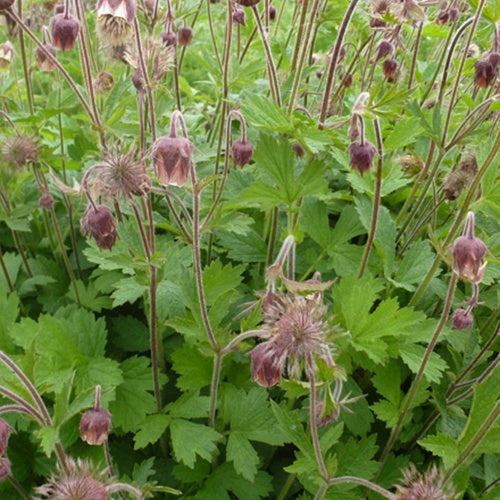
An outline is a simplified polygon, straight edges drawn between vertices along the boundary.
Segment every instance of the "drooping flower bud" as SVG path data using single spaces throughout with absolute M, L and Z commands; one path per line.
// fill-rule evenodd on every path
M 392 55 L 394 52 L 394 47 L 392 43 L 385 39 L 382 39 L 377 45 L 375 51 L 375 61 L 377 61 L 388 56 L 389 55 L 393 56 Z
M 175 32 L 171 31 L 165 31 L 161 33 L 161 38 L 165 46 L 169 47 L 171 46 L 175 46 L 177 43 L 177 36 Z
M 271 387 L 277 384 L 280 380 L 284 365 L 280 367 L 279 359 L 275 354 L 270 344 L 265 342 L 260 344 L 259 344 L 250 352 L 251 360 L 251 365 L 252 379 L 263 387 Z
M 478 60 L 475 64 L 475 70 L 474 81 L 475 85 L 481 88 L 486 88 L 491 85 L 494 81 L 498 73 L 498 64 L 493 64 L 495 61 L 495 57 L 491 62 L 488 57 L 487 59 Z
M 241 7 L 236 6 L 233 11 L 232 16 L 233 21 L 243 26 L 246 26 L 246 15 L 244 9 L 240 8 Z
M 71 50 L 74 46 L 81 27 L 80 22 L 74 17 L 70 15 L 66 16 L 65 14 L 56 14 L 51 20 L 51 26 L 53 46 L 57 49 L 64 51 Z
M 270 20 L 274 21 L 276 17 L 277 11 L 275 6 L 271 4 L 269 8 L 269 16 Z
M 453 244 L 451 250 L 453 258 L 453 268 L 454 272 L 474 284 L 479 283 L 482 279 L 486 265 L 484 258 L 487 251 L 487 247 L 482 240 L 474 236 L 474 212 L 468 212 L 467 217 L 462 236 L 458 237 Z
M 4 420 L 0 418 L 0 457 L 4 455 L 5 455 L 6 449 L 7 449 L 8 441 L 12 428 Z
M 461 309 L 457 309 L 453 314 L 451 319 L 452 329 L 456 330 L 460 330 L 472 327 L 474 322 L 472 314 L 467 310 Z
M 54 199 L 53 197 L 50 193 L 47 192 L 43 193 L 39 200 L 39 203 L 40 207 L 50 210 L 54 205 Z
M 235 0 L 236 2 L 237 3 L 246 7 L 252 7 L 256 5 L 261 1 L 259 0 Z
M 364 141 L 363 145 L 360 141 L 356 141 L 351 144 L 349 148 L 350 158 L 350 164 L 353 169 L 358 171 L 362 175 L 370 169 L 373 163 L 374 158 L 376 151 L 375 146 L 368 141 Z
M 92 236 L 96 242 L 97 246 L 102 250 L 107 249 L 111 250 L 115 243 L 117 236 L 117 232 L 114 219 L 111 210 L 106 206 L 101 204 L 96 206 L 89 205 L 85 213 L 80 222 L 81 229 L 83 236 Z
M 111 415 L 109 411 L 101 407 L 98 409 L 92 408 L 83 413 L 80 422 L 80 433 L 81 439 L 91 445 L 102 445 L 107 438 L 111 425 Z
M 243 166 L 249 163 L 252 157 L 253 153 L 253 146 L 251 142 L 247 140 L 240 139 L 233 141 L 232 148 L 232 156 L 234 164 L 238 166 Z
M 383 65 L 383 70 L 385 77 L 389 80 L 390 80 L 395 76 L 398 66 L 398 62 L 393 58 L 389 58 L 384 61 L 382 67 Z
M 0 0 L 0 11 L 8 9 L 13 5 L 15 0 Z
M 183 186 L 187 180 L 193 166 L 192 155 L 194 147 L 192 143 L 186 138 L 179 136 L 163 136 L 156 140 L 153 146 L 152 156 L 156 174 L 160 184 L 169 185 Z
M 292 149 L 294 152 L 296 156 L 300 158 L 304 156 L 305 152 L 303 148 L 299 142 L 294 142 L 292 145 Z
M 53 71 L 57 68 L 54 63 L 40 47 L 37 47 L 35 51 L 36 62 L 38 67 L 40 71 Z M 56 51 L 55 47 L 51 44 L 45 42 L 44 47 L 55 59 L 56 57 Z
M 178 34 L 178 41 L 179 45 L 184 46 L 188 46 L 192 43 L 193 37 L 193 29 L 188 26 L 184 26 L 179 29 Z

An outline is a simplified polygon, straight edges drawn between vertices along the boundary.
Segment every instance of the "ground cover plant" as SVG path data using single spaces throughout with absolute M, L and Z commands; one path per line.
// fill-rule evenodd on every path
M 136 498 L 257 499 L 261 498 L 406 499 L 498 498 L 500 494 L 500 369 L 498 365 L 498 255 L 500 228 L 498 173 L 500 137 L 500 5 L 490 0 L 222 0 L 114 0 L 53 2 L 0 0 L 1 175 L 0 179 L 0 498 L 50 498 L 79 499 Z

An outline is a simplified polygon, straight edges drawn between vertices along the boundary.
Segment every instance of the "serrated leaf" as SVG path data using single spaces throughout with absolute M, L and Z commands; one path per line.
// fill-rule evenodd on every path
M 458 449 L 456 440 L 449 436 L 441 433 L 436 435 L 426 436 L 426 437 L 418 441 L 418 444 L 433 454 L 442 458 L 445 469 L 447 469 L 454 465 L 455 462 L 458 457 Z
M 396 125 L 390 129 L 390 133 L 385 137 L 383 142 L 384 146 L 384 155 L 396 149 L 400 149 L 413 143 L 415 139 L 421 132 L 419 119 L 415 117 L 405 117 L 396 123 Z
M 233 430 L 230 434 L 226 448 L 227 460 L 232 461 L 235 469 L 237 473 L 242 475 L 246 480 L 253 481 L 257 472 L 257 466 L 259 462 L 258 454 L 245 436 L 243 432 Z
M 387 400 L 382 400 L 372 404 L 371 407 L 373 411 L 377 416 L 378 419 L 386 423 L 388 428 L 393 428 L 397 423 L 399 416 L 399 407 L 397 407 L 391 402 Z
M 194 347 L 185 346 L 176 350 L 172 354 L 173 369 L 179 376 L 176 382 L 177 387 L 184 391 L 196 391 L 202 388 L 210 385 L 213 365 L 212 359 L 200 353 L 198 349 Z
M 299 221 L 302 230 L 324 249 L 325 249 L 329 246 L 331 238 L 331 229 L 329 225 L 327 209 L 325 204 L 317 199 L 312 197 L 306 197 L 303 202 L 300 212 Z
M 147 289 L 147 287 L 138 283 L 134 277 L 124 278 L 119 281 L 114 285 L 115 291 L 110 295 L 113 300 L 113 307 L 117 307 L 124 304 L 128 302 L 132 304 L 141 297 Z
M 424 356 L 425 350 L 423 346 L 416 344 L 404 343 L 399 346 L 399 350 L 401 357 L 405 363 L 413 373 L 417 373 L 421 365 Z M 424 371 L 424 374 L 428 381 L 435 383 L 439 382 L 443 373 L 448 366 L 447 364 L 437 353 L 433 352 L 430 357 Z
M 192 422 L 182 419 L 174 419 L 170 425 L 170 429 L 173 451 L 176 459 L 193 469 L 197 455 L 210 462 L 217 452 L 216 443 L 223 439 L 221 435 L 213 429 L 202 424 Z
M 399 262 L 397 270 L 391 282 L 398 287 L 411 291 L 415 290 L 415 285 L 419 284 L 423 276 L 427 271 L 433 262 L 435 255 L 429 242 L 426 240 L 415 242 L 404 255 L 402 260 Z
M 182 394 L 175 402 L 168 406 L 169 415 L 173 418 L 204 418 L 208 416 L 210 398 L 207 396 L 199 396 L 195 394 Z
M 266 262 L 267 248 L 262 236 L 253 230 L 249 230 L 246 234 L 238 234 L 222 231 L 218 236 L 219 242 L 228 252 L 228 257 L 236 261 L 243 262 Z
M 36 432 L 41 441 L 41 447 L 46 456 L 50 457 L 55 448 L 55 445 L 58 440 L 59 436 L 58 429 L 54 427 L 50 426 L 46 426 L 41 428 Z
M 134 450 L 140 449 L 145 447 L 149 444 L 153 444 L 158 441 L 165 431 L 169 423 L 170 419 L 166 414 L 154 414 L 147 416 L 140 426 L 140 430 L 136 434 L 134 438 Z
M 131 316 L 119 316 L 111 318 L 111 326 L 110 330 L 113 332 L 112 339 L 115 344 L 122 350 L 129 352 L 143 352 L 149 350 L 149 331 L 147 325 L 135 317 Z
M 244 270 L 244 266 L 233 266 L 230 264 L 223 265 L 219 259 L 212 261 L 208 266 L 203 269 L 203 281 L 205 289 L 205 297 L 208 305 L 212 304 L 222 295 L 228 292 L 232 292 L 233 295 L 237 295 L 235 291 L 242 281 L 242 274 Z
M 293 132 L 293 127 L 290 119 L 285 115 L 280 107 L 271 99 L 255 93 L 246 93 L 241 101 L 242 112 L 248 123 L 257 128 L 261 128 L 277 132 Z

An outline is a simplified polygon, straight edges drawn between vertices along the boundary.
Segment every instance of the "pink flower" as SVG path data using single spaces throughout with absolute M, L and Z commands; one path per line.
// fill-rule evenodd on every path
M 160 184 L 167 185 L 183 186 L 187 180 L 193 166 L 192 155 L 194 147 L 192 143 L 186 138 L 179 136 L 162 136 L 154 142 L 152 154 L 155 171 Z

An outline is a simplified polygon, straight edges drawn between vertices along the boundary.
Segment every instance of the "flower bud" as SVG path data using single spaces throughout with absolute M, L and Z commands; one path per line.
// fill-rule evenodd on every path
M 50 210 L 54 205 L 54 199 L 52 195 L 50 193 L 46 192 L 47 193 L 43 193 L 39 200 L 39 203 L 40 207 Z
M 270 20 L 274 21 L 276 17 L 277 12 L 276 8 L 272 5 L 270 5 L 269 10 L 269 16 Z
M 62 2 L 61 4 L 57 4 L 54 9 L 54 13 L 57 14 L 59 14 L 64 13 L 65 9 L 65 6 Z
M 103 408 L 96 409 L 92 408 L 83 413 L 80 423 L 80 433 L 81 439 L 91 445 L 100 445 L 107 439 L 111 424 L 111 416 L 110 412 Z
M 358 171 L 362 175 L 370 169 L 373 163 L 374 157 L 376 150 L 373 144 L 367 141 L 363 143 L 356 141 L 351 144 L 349 148 L 350 158 L 350 164 L 353 169 Z
M 253 153 L 253 146 L 251 142 L 247 140 L 238 139 L 232 143 L 232 155 L 234 164 L 238 166 L 243 166 L 249 163 L 252 157 Z
M 394 53 L 394 47 L 392 43 L 387 40 L 383 39 L 377 44 L 375 51 L 375 61 L 377 61 L 385 57 Z
M 97 246 L 101 249 L 111 249 L 116 242 L 117 234 L 115 223 L 111 210 L 106 206 L 101 204 L 96 206 L 89 205 L 85 213 L 80 222 L 82 234 L 85 236 L 92 236 L 96 242 Z
M 56 69 L 56 65 L 54 63 L 40 47 L 37 47 L 35 51 L 35 55 L 37 66 L 40 71 L 53 71 Z M 43 44 L 43 45 L 46 50 L 56 59 L 56 50 L 52 44 L 47 43 Z
M 391 79 L 395 76 L 398 66 L 398 65 L 397 61 L 393 58 L 388 58 L 390 59 L 386 59 L 383 63 L 383 70 L 384 74 L 387 79 Z
M 252 379 L 263 387 L 271 387 L 275 385 L 281 380 L 282 368 L 278 362 L 278 360 L 273 351 L 268 343 L 265 342 L 258 345 L 250 352 L 251 360 L 251 365 Z
M 478 60 L 475 64 L 475 70 L 474 81 L 475 85 L 481 88 L 486 88 L 493 83 L 498 73 L 498 65 L 494 65 L 489 59 Z
M 165 31 L 161 33 L 161 38 L 165 46 L 169 47 L 170 46 L 175 46 L 177 43 L 177 36 L 175 32 L 171 31 Z
M 193 36 L 193 32 L 192 28 L 187 26 L 184 26 L 179 29 L 178 34 L 178 41 L 179 45 L 184 46 L 189 46 L 192 42 Z
M 494 52 L 490 53 L 487 59 L 492 66 L 493 66 L 494 70 L 496 70 L 500 64 L 500 53 L 498 52 Z
M 133 84 L 137 91 L 144 91 L 144 85 L 143 81 L 142 72 L 140 68 L 137 68 L 133 74 L 131 78 Z
M 456 309 L 452 316 L 451 322 L 453 330 L 460 330 L 472 327 L 474 320 L 472 314 L 466 310 L 462 309 Z
M 109 72 L 105 71 L 100 71 L 96 76 L 93 81 L 93 87 L 96 94 L 103 94 L 109 92 L 113 88 L 114 84 L 114 78 Z
M 235 0 L 236 2 L 237 3 L 246 7 L 252 7 L 256 5 L 261 1 L 259 0 Z
M 14 4 L 14 0 L 0 0 L 0 11 L 8 9 Z
M 65 16 L 65 14 L 56 14 L 51 20 L 52 40 L 55 48 L 64 51 L 71 50 L 74 46 L 80 30 L 80 22 L 71 15 Z
M 5 455 L 6 449 L 7 449 L 8 441 L 12 429 L 4 420 L 0 418 L 0 457 L 4 455 Z
M 348 73 L 344 80 L 344 85 L 347 89 L 348 88 L 352 87 L 353 81 L 353 77 L 352 73 Z
M 246 26 L 246 15 L 244 9 L 243 9 L 239 7 L 235 7 L 233 11 L 232 17 L 233 21 L 243 26 Z
M 294 152 L 296 156 L 300 158 L 304 156 L 305 152 L 303 148 L 299 142 L 294 142 L 292 145 L 292 149 Z
M 186 138 L 179 136 L 172 137 L 170 136 L 161 136 L 153 145 L 152 155 L 154 168 L 160 184 L 165 185 L 170 185 L 183 186 L 187 180 L 193 166 L 192 155 L 194 147 L 192 143 Z

